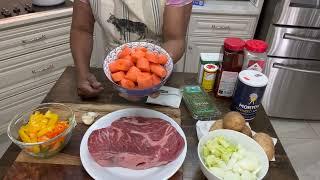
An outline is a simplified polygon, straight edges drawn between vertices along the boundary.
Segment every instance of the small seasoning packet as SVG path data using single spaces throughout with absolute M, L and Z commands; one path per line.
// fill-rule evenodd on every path
M 214 103 L 212 99 L 200 86 L 196 85 L 190 85 L 182 87 L 183 97 L 185 103 L 193 118 L 197 120 L 211 120 L 219 116 L 221 113 L 218 109 Z
M 159 91 L 160 91 L 160 95 L 156 98 L 148 97 L 146 103 L 156 104 L 160 105 L 167 106 L 175 108 L 179 108 L 181 103 L 182 95 L 180 91 L 180 89 L 175 88 L 166 86 L 162 86 Z
M 215 121 L 215 120 L 211 121 L 197 121 L 196 126 L 197 136 L 199 141 L 204 135 L 208 134 L 211 127 Z M 272 140 L 274 145 L 275 146 L 277 142 L 277 138 L 273 138 L 272 136 Z M 252 132 L 252 135 L 255 135 L 256 133 L 255 131 L 251 130 Z M 245 124 L 251 129 L 251 128 L 248 122 Z M 276 161 L 274 156 L 273 159 L 270 161 Z

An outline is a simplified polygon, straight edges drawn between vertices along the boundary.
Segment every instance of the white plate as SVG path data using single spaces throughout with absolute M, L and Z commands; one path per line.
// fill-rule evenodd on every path
M 86 132 L 82 139 L 80 147 L 80 156 L 82 164 L 85 169 L 89 174 L 93 178 L 98 180 L 102 179 L 119 180 L 149 180 L 151 179 L 156 180 L 160 180 L 167 179 L 174 175 L 182 165 L 186 155 L 187 149 L 187 143 L 185 135 L 183 131 L 179 125 L 172 119 L 166 115 L 157 111 L 141 108 L 129 108 L 127 109 L 119 110 L 108 114 L 104 116 L 95 122 Z M 184 148 L 181 153 L 177 158 L 177 159 L 165 165 L 148 169 L 142 170 L 134 170 L 125 168 L 117 167 L 103 167 L 96 163 L 89 153 L 87 144 L 89 136 L 94 130 L 106 127 L 110 125 L 114 121 L 122 117 L 127 117 L 130 116 L 136 116 L 156 118 L 160 118 L 169 122 L 179 133 L 183 137 L 185 144 Z

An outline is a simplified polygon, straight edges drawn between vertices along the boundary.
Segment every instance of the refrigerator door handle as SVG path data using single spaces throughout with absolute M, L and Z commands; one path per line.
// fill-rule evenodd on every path
M 283 38 L 285 39 L 294 40 L 303 41 L 316 43 L 320 43 L 320 39 L 315 39 L 304 37 L 299 36 L 292 34 L 288 33 L 284 33 Z
M 281 63 L 274 63 L 273 65 L 273 69 L 274 68 L 280 69 L 293 71 L 307 73 L 316 74 L 320 74 L 320 71 L 311 70 L 299 68 L 288 66 Z

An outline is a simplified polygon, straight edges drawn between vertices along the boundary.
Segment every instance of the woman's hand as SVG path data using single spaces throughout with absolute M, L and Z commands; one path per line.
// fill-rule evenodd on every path
M 86 75 L 82 76 L 78 76 L 77 85 L 78 95 L 80 96 L 89 98 L 90 97 L 94 97 L 98 96 L 98 94 L 105 88 L 103 88 L 101 83 L 97 81 L 96 77 L 93 74 L 89 73 Z

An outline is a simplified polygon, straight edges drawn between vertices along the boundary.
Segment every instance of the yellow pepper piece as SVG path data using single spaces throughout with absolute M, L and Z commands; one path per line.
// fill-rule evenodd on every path
M 32 148 L 32 152 L 35 153 L 39 153 L 40 151 L 40 146 L 38 145 L 34 145 Z
M 44 135 L 48 132 L 52 130 L 52 128 L 46 127 L 42 129 L 37 133 L 37 137 L 40 137 Z
M 49 119 L 48 126 L 55 126 L 57 121 L 58 121 L 58 115 L 53 113 L 51 114 L 48 116 L 47 116 Z
M 26 134 L 24 128 L 23 129 L 24 126 L 20 128 L 18 132 L 19 135 L 23 142 L 30 143 L 31 141 L 30 137 Z

